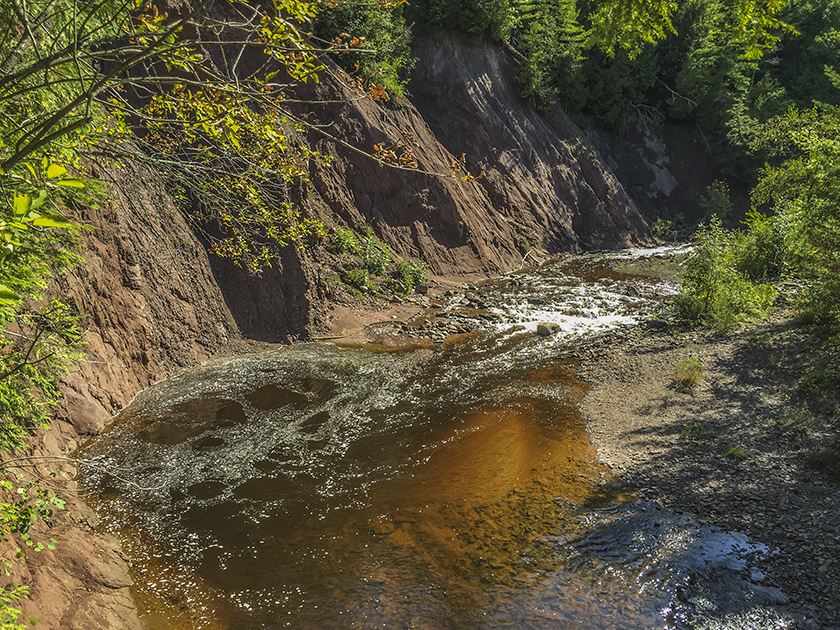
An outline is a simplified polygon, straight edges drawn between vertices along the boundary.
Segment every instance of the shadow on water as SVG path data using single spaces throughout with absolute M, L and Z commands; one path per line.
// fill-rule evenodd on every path
M 105 530 L 118 535 L 134 566 L 136 598 L 150 630 L 236 628 L 647 628 L 682 627 L 674 596 L 696 568 L 690 562 L 714 536 L 690 519 L 646 510 L 596 459 L 578 408 L 587 386 L 574 377 L 575 362 L 555 359 L 563 344 L 529 335 L 483 333 L 468 335 L 433 350 L 421 346 L 399 353 L 309 343 L 255 356 L 220 361 L 186 371 L 143 392 L 107 432 L 85 447 L 81 455 L 94 461 L 84 479 Z

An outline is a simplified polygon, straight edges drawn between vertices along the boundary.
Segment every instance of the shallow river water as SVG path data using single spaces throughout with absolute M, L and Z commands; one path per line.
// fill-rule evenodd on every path
M 561 261 L 474 288 L 469 300 L 458 294 L 439 304 L 437 316 L 470 323 L 475 332 L 451 337 L 444 343 L 342 347 L 322 343 L 302 344 L 256 355 L 220 360 L 187 370 L 142 392 L 108 431 L 83 449 L 85 483 L 105 531 L 116 533 L 133 565 L 136 599 L 149 629 L 364 628 L 708 628 L 696 613 L 704 581 L 720 580 L 719 572 L 749 572 L 750 563 L 768 550 L 739 536 L 635 500 L 632 492 L 598 462 L 577 407 L 588 387 L 575 377 L 575 348 L 600 328 L 633 322 L 675 289 L 665 283 L 617 274 L 591 258 Z M 557 322 L 564 330 L 547 338 L 534 334 L 537 322 Z M 774 617 L 754 627 L 788 628 L 783 618 Z

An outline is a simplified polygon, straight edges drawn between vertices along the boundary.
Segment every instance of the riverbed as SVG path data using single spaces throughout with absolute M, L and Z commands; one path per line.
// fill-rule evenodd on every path
M 302 344 L 249 356 L 219 360 L 183 372 L 142 392 L 107 432 L 83 448 L 85 483 L 104 530 L 117 535 L 133 565 L 136 600 L 149 630 L 182 628 L 377 627 L 400 628 L 627 628 L 743 627 L 698 610 L 697 599 L 721 582 L 742 595 L 744 613 L 753 615 L 755 628 L 794 628 L 792 619 L 757 600 L 759 566 L 772 550 L 740 533 L 719 529 L 686 512 L 667 509 L 639 494 L 599 461 L 579 408 L 589 386 L 576 376 L 594 339 L 653 318 L 676 287 L 657 278 L 616 272 L 606 256 L 566 258 L 449 294 L 412 321 L 374 326 L 367 345 Z

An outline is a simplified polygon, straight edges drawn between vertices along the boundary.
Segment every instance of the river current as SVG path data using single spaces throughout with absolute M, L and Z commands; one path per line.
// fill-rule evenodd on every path
M 588 387 L 574 376 L 582 346 L 603 328 L 629 324 L 655 310 L 676 287 L 656 280 L 612 272 L 599 257 L 561 260 L 473 287 L 469 300 L 459 293 L 440 302 L 436 313 L 471 325 L 474 332 L 449 337 L 443 344 L 419 343 L 396 336 L 370 347 L 344 347 L 323 343 L 300 344 L 254 355 L 218 360 L 185 371 L 140 393 L 107 432 L 82 449 L 84 484 L 101 519 L 100 528 L 118 536 L 134 567 L 135 597 L 149 630 L 309 628 L 685 628 L 740 627 L 698 613 L 713 584 L 737 575 L 749 578 L 752 564 L 769 550 L 738 535 L 640 501 L 598 460 L 577 407 Z M 790 628 L 785 618 L 745 606 L 741 614 L 754 615 L 756 628 Z M 539 322 L 556 323 L 561 332 L 543 337 L 534 333 Z

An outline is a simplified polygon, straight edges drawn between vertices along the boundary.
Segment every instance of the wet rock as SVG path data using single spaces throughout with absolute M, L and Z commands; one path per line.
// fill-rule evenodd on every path
M 558 324 L 549 322 L 541 322 L 543 323 L 538 323 L 536 331 L 538 335 L 543 336 L 548 336 L 556 334 L 560 331 L 560 327 Z

